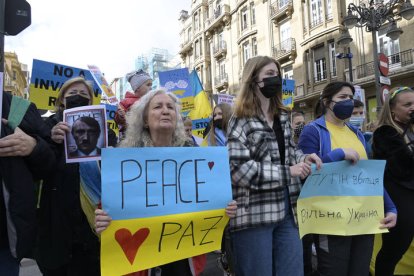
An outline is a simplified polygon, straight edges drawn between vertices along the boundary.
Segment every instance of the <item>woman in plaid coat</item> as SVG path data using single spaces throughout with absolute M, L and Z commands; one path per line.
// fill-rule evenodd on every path
M 270 275 L 297 276 L 303 275 L 302 245 L 299 236 L 296 221 L 296 204 L 301 185 L 300 181 L 311 173 L 310 163 L 316 163 L 320 167 L 321 161 L 316 154 L 304 155 L 301 151 L 296 149 L 291 136 L 291 128 L 288 114 L 282 103 L 282 80 L 280 76 L 280 65 L 276 60 L 265 56 L 258 56 L 248 60 L 244 66 L 241 90 L 238 95 L 235 107 L 235 112 L 229 123 L 228 132 L 228 143 L 232 181 L 233 197 L 238 203 L 236 215 L 230 222 L 230 226 L 235 265 L 235 272 L 237 276 L 251 275 L 272 276 Z

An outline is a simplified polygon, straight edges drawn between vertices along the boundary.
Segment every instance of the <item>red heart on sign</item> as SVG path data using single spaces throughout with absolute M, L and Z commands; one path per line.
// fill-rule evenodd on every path
M 115 233 L 115 238 L 118 243 L 121 247 L 123 251 L 131 265 L 132 265 L 136 256 L 137 252 L 139 248 L 146 239 L 150 232 L 151 231 L 147 228 L 142 228 L 137 231 L 132 236 L 131 232 L 127 229 L 123 228 L 118 230 Z
M 210 162 L 208 162 L 208 166 L 210 170 L 214 167 L 214 162 L 212 161 Z

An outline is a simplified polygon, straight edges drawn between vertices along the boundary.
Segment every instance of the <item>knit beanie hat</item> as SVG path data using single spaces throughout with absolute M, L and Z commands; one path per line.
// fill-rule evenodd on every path
M 131 86 L 134 92 L 148 80 L 152 80 L 151 79 L 150 75 L 141 69 L 140 70 L 134 71 L 127 74 L 126 77 Z

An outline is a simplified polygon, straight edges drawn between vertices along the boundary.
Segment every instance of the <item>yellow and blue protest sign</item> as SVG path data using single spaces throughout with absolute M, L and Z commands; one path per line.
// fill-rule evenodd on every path
M 380 221 L 384 216 L 383 189 L 383 174 L 385 166 L 385 160 L 360 160 L 357 164 L 353 165 L 348 161 L 333 162 L 323 164 L 322 170 L 313 170 L 312 174 L 308 177 L 301 191 L 297 204 L 299 230 L 301 238 L 308 233 L 339 235 L 346 236 L 351 235 L 370 234 L 388 232 L 384 229 L 379 229 Z
M 60 89 L 64 83 L 66 81 L 71 78 L 82 76 L 87 80 L 93 82 L 93 92 L 94 90 L 93 101 L 94 105 L 100 104 L 102 90 L 100 85 L 96 81 L 96 80 L 89 70 L 77 68 L 65 65 L 34 59 L 32 67 L 32 73 L 30 87 L 30 95 L 29 97 L 30 101 L 36 104 L 37 108 L 47 110 L 51 110 L 55 109 L 55 103 Z
M 159 72 L 159 76 L 160 84 L 162 87 L 166 88 L 168 92 L 174 93 L 180 100 L 182 107 L 181 112 L 186 114 L 187 113 L 194 108 L 194 94 L 189 83 L 189 75 L 188 68 L 181 68 L 167 71 Z
M 101 275 L 121 275 L 146 269 L 219 249 L 224 228 L 228 221 L 224 209 L 231 198 L 231 188 L 228 153 L 225 147 L 204 148 L 196 147 L 149 147 L 145 148 L 112 148 L 102 149 L 102 200 L 103 208 L 113 218 L 110 225 L 101 235 Z
M 106 110 L 106 121 L 107 119 L 108 128 L 112 129 L 116 134 L 116 136 L 119 136 L 119 129 L 117 124 L 115 121 L 115 115 L 117 110 L 117 106 L 115 105 L 109 104 L 105 104 Z
M 295 81 L 290 79 L 282 79 L 282 101 L 284 106 L 290 109 L 292 109 L 294 105 L 294 97 Z

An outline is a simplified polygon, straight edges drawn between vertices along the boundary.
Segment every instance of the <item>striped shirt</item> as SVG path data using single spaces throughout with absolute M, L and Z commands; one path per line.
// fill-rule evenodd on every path
M 278 144 L 274 130 L 268 124 L 263 116 L 247 118 L 240 118 L 232 117 L 229 122 L 228 133 L 228 143 L 233 197 L 238 203 L 236 217 L 230 220 L 230 229 L 233 231 L 279 222 L 285 217 L 285 192 L 288 188 L 292 211 L 296 218 L 296 204 L 301 186 L 300 178 L 290 176 L 290 167 L 304 160 L 306 156 L 295 145 L 291 138 L 291 130 L 288 113 L 283 112 L 279 115 L 285 141 L 285 164 L 281 164 Z

